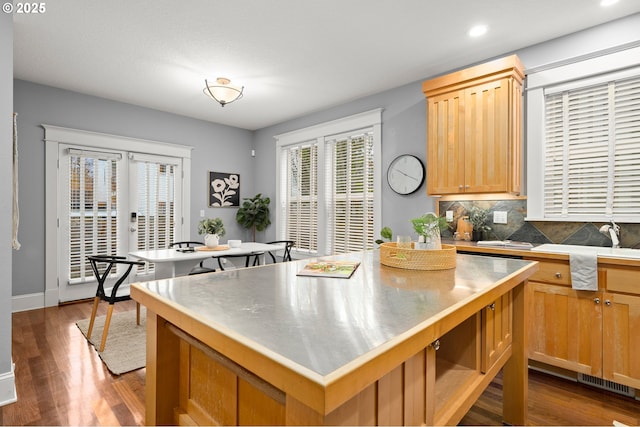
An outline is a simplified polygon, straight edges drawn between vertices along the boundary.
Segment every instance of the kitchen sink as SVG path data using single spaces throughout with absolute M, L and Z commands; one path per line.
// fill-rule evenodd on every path
M 542 244 L 531 249 L 531 251 L 545 252 L 554 253 L 569 254 L 578 252 L 583 253 L 590 253 L 595 254 L 600 257 L 616 258 L 639 259 L 640 261 L 640 249 L 602 247 L 578 245 L 550 244 Z

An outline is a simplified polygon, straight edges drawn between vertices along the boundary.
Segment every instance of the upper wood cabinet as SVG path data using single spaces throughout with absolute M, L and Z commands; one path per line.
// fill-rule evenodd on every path
M 522 116 L 522 87 L 524 76 L 524 67 L 517 56 L 513 55 L 423 82 L 423 91 L 427 99 L 427 193 L 431 195 L 470 193 L 504 193 L 519 194 L 521 190 Z

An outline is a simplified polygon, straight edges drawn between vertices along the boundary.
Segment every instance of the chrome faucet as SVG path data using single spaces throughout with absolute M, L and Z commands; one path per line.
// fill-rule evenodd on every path
M 606 224 L 601 227 L 599 231 L 603 234 L 607 235 L 611 238 L 612 242 L 612 248 L 619 248 L 620 243 L 619 238 L 620 228 L 612 219 L 611 224 Z

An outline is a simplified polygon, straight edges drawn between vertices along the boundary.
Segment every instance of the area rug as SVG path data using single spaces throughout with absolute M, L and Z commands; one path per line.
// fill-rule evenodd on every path
M 112 374 L 117 375 L 145 367 L 146 361 L 146 315 L 144 307 L 141 307 L 141 324 L 136 326 L 136 310 L 113 314 L 107 337 L 105 348 L 103 352 L 98 351 L 100 344 L 106 316 L 100 316 L 96 317 L 90 342 L 94 347 L 102 360 Z M 86 338 L 90 319 L 85 319 L 75 323 Z

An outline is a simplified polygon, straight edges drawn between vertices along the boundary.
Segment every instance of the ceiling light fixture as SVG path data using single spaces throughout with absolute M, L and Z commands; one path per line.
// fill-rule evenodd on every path
M 243 91 L 244 87 L 235 86 L 230 84 L 230 80 L 228 78 L 218 77 L 215 84 L 209 84 L 207 80 L 205 79 L 206 86 L 203 91 L 204 93 L 220 103 L 222 107 L 243 97 Z
M 488 30 L 488 27 L 485 25 L 478 25 L 473 27 L 469 30 L 468 35 L 472 37 L 478 37 L 485 34 Z
M 618 0 L 602 0 L 600 3 L 601 6 L 604 7 L 610 6 L 618 2 Z

